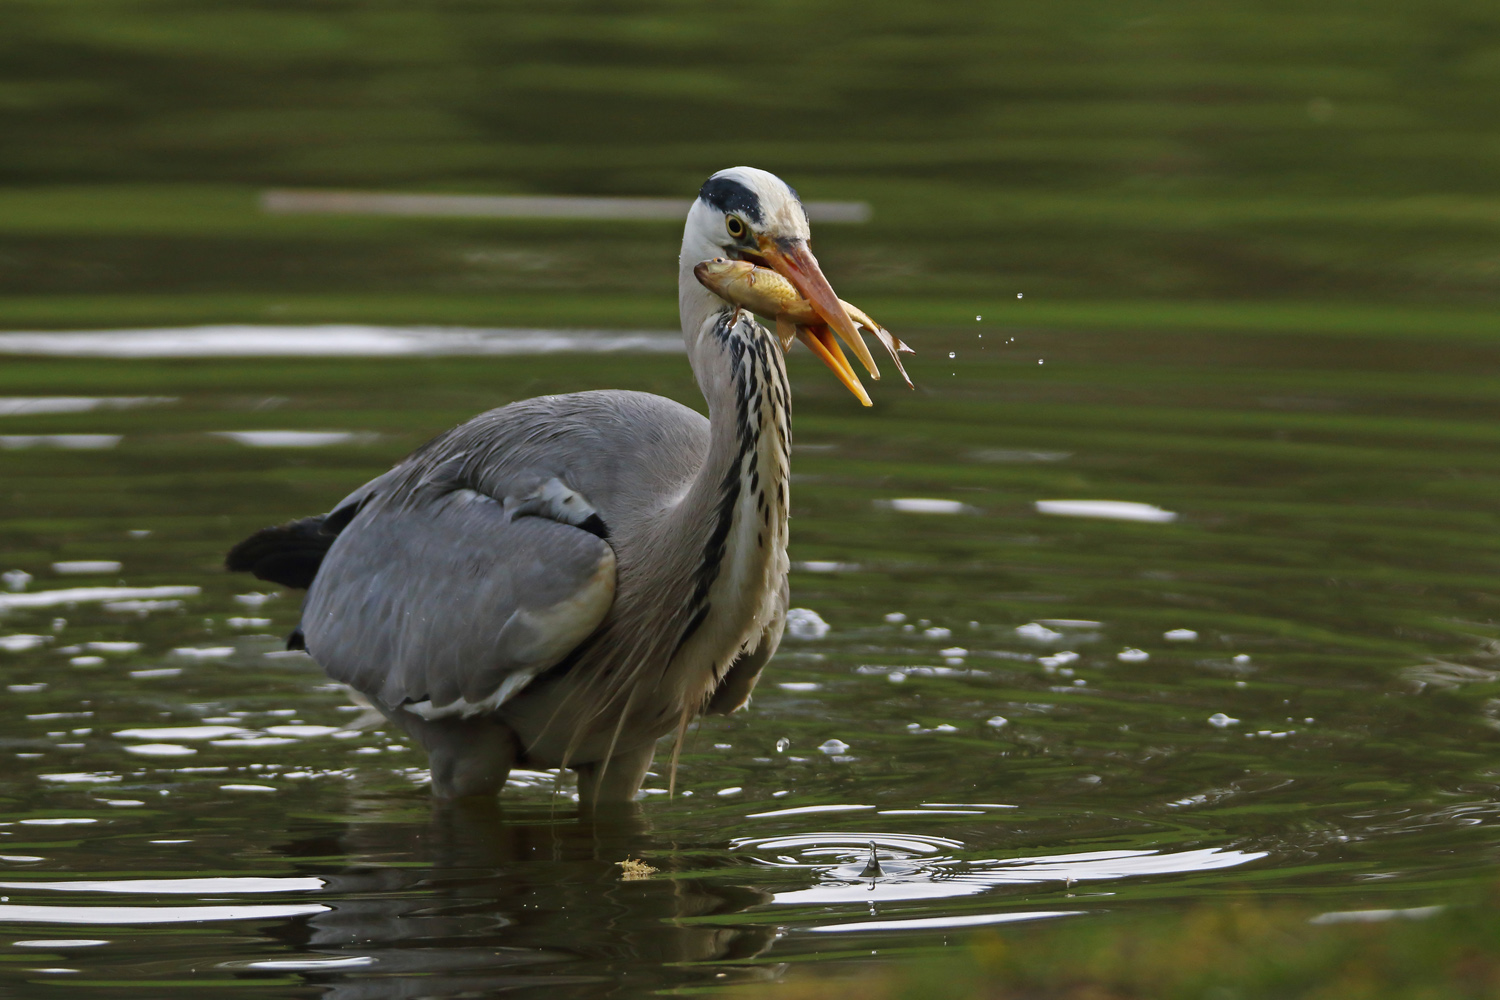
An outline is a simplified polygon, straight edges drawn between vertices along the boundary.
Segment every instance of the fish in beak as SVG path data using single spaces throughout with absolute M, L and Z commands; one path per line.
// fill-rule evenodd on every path
M 834 292 L 806 242 L 802 240 L 780 240 L 761 235 L 759 242 L 760 255 L 768 266 L 784 277 L 811 306 L 824 323 L 799 328 L 797 335 L 866 406 L 872 405 L 834 337 L 834 332 L 852 349 L 873 379 L 879 379 L 879 372 L 850 315 Z
M 694 272 L 700 283 L 720 297 L 776 323 L 778 336 L 784 351 L 794 339 L 801 339 L 863 404 L 871 405 L 852 368 L 834 340 L 824 313 L 816 308 L 782 272 L 759 267 L 749 261 L 716 258 L 696 264 Z M 882 342 L 909 387 L 913 385 L 899 358 L 899 353 L 912 353 L 912 349 L 893 336 L 856 306 L 835 297 L 818 269 L 815 275 L 852 327 L 862 327 Z M 845 338 L 876 379 L 880 377 L 857 330 Z

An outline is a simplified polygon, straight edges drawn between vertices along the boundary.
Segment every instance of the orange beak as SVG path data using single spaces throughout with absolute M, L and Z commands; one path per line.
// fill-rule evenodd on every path
M 805 242 L 785 244 L 762 237 L 759 250 L 766 263 L 788 280 L 819 316 L 827 323 L 826 327 L 799 327 L 797 336 L 865 406 L 873 405 L 857 376 L 833 336 L 835 332 L 851 346 L 874 377 L 879 378 L 874 363 L 852 320 L 824 276 L 818 263 Z

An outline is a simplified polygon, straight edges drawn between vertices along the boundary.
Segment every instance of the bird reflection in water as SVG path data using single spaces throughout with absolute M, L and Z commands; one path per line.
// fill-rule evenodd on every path
M 303 857 L 339 854 L 361 861 L 325 878 L 327 911 L 282 926 L 276 956 L 251 967 L 299 976 L 326 989 L 325 1000 L 365 1000 L 482 995 L 498 990 L 546 989 L 549 996 L 592 996 L 613 992 L 623 982 L 653 990 L 707 979 L 723 984 L 721 964 L 759 956 L 776 938 L 775 926 L 715 926 L 692 919 L 735 913 L 769 901 L 765 891 L 693 878 L 672 878 L 668 845 L 655 838 L 637 812 L 624 808 L 584 823 L 550 809 L 501 809 L 495 801 L 470 799 L 441 805 L 424 824 L 377 822 L 355 824 L 332 838 L 322 836 L 285 845 L 286 852 Z M 664 872 L 646 880 L 623 880 L 618 860 L 644 856 Z M 774 965 L 736 966 L 737 979 L 770 977 Z

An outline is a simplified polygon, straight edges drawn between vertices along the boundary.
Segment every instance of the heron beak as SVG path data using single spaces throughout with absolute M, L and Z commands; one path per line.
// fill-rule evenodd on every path
M 849 315 L 821 271 L 820 266 L 804 241 L 786 243 L 763 237 L 760 242 L 760 255 L 769 266 L 786 278 L 827 324 L 826 328 L 799 327 L 797 335 L 865 406 L 873 405 L 830 330 L 836 333 L 851 347 L 874 378 L 879 377 L 875 364 Z

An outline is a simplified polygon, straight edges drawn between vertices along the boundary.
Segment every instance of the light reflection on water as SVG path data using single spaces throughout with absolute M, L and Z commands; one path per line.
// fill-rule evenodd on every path
M 1266 857 L 1266 852 L 1210 849 L 1161 853 L 1153 851 L 1105 851 L 996 860 L 954 857 L 965 846 L 957 840 L 909 834 L 843 832 L 799 834 L 793 837 L 736 839 L 731 847 L 751 853 L 755 863 L 774 869 L 815 869 L 821 878 L 817 886 L 775 894 L 773 901 L 780 904 L 839 904 L 941 899 L 979 894 L 998 886 L 1060 882 L 1071 887 L 1073 883 L 1215 870 L 1244 864 Z M 872 856 L 878 860 L 879 875 L 868 875 Z M 901 815 L 918 815 L 918 810 L 901 810 Z
M 20 924 L 63 924 L 124 925 L 186 923 L 209 921 L 246 921 L 305 916 L 328 911 L 329 907 L 315 904 L 202 905 L 190 906 L 113 906 L 79 907 L 36 905 L 0 904 L 0 922 Z
M 59 400 L 152 400 L 151 405 L 17 405 L 5 418 L 7 432 L 120 434 L 111 450 L 15 449 L 0 456 L 0 526 L 8 588 L 0 593 L 0 759 L 11 761 L 0 780 L 0 946 L 36 951 L 34 967 L 79 969 L 97 981 L 163 981 L 209 967 L 244 980 L 248 995 L 288 995 L 254 976 L 290 977 L 312 994 L 355 1000 L 515 989 L 674 988 L 774 975 L 779 963 L 867 933 L 922 946 L 949 931 L 1263 891 L 1314 897 L 1332 913 L 1415 913 L 1483 877 L 1500 790 L 1487 747 L 1496 722 L 1486 477 L 1500 472 L 1491 450 L 1471 445 L 1491 402 L 1449 403 L 1398 357 L 1411 397 L 1367 399 L 1362 380 L 1342 384 L 1349 406 L 1266 417 L 1256 400 L 1306 376 L 1263 357 L 1244 399 L 1165 378 L 1145 403 L 1110 364 L 1046 386 L 1016 382 L 1003 366 L 930 396 L 895 397 L 858 419 L 794 364 L 798 432 L 821 445 L 796 455 L 793 602 L 805 610 L 746 714 L 701 725 L 683 755 L 674 800 L 657 774 L 639 818 L 590 826 L 578 823 L 567 775 L 515 771 L 501 808 L 431 810 L 422 758 L 284 644 L 298 601 L 217 571 L 225 546 L 257 526 L 321 509 L 444 426 L 510 398 L 580 388 L 577 357 L 297 363 L 294 370 L 201 359 L 165 370 L 68 361 Z M 1036 499 L 1110 495 L 1184 514 L 1170 524 L 1037 515 Z M 681 357 L 615 356 L 597 378 L 693 399 Z M 317 449 L 247 447 L 214 433 L 253 434 L 268 425 L 317 444 Z M 903 496 L 960 505 L 960 517 L 871 504 Z M 1395 408 L 1449 428 L 1433 439 L 1380 416 Z M 621 883 L 618 862 L 633 857 L 660 870 L 652 879 Z M 4 399 L 46 399 L 0 370 Z M 1431 503 L 1434 464 L 1472 475 L 1441 480 L 1442 504 Z M 60 923 L 91 925 L 88 938 L 58 938 Z M 1272 432 L 1303 437 L 1305 446 L 1281 450 Z M 866 877 L 873 842 L 881 874 Z
M 684 349 L 680 335 L 674 332 L 641 332 L 604 330 L 484 329 L 453 327 L 405 327 L 335 324 L 304 326 L 242 324 L 156 329 L 0 333 L 0 354 L 101 358 L 160 358 L 305 356 L 393 357 L 442 355 L 517 356 L 571 352 L 610 353 L 623 351 L 680 354 Z M 164 401 L 99 400 L 98 406 L 148 405 Z M 0 399 L 0 415 L 28 411 L 21 407 L 7 408 L 8 403 L 23 402 Z

